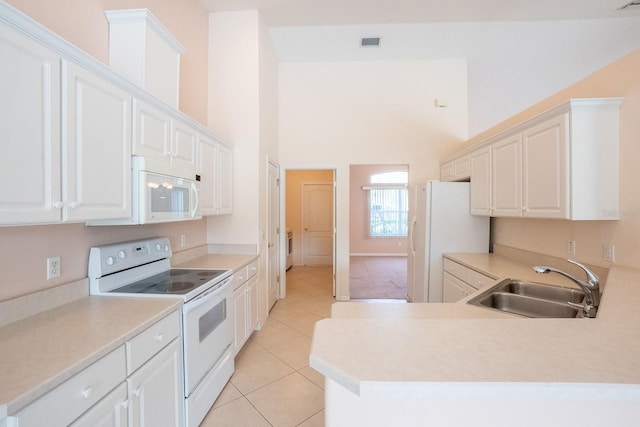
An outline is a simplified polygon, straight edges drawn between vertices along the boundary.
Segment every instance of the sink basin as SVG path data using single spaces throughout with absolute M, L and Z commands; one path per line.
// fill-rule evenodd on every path
M 511 279 L 505 279 L 468 301 L 467 303 L 527 317 L 540 318 L 573 318 L 582 316 L 581 310 L 568 304 L 567 302 L 582 303 L 585 296 L 583 292 L 579 290 Z
M 520 295 L 501 292 L 493 292 L 477 302 L 484 306 L 502 311 L 527 317 L 544 318 L 574 318 L 578 316 L 581 310 L 563 303 Z
M 565 288 L 561 287 L 536 283 L 520 281 L 518 280 L 508 279 L 508 280 L 500 282 L 501 286 L 497 287 L 496 291 L 533 297 L 566 303 L 567 302 L 581 303 L 585 296 L 581 290 Z

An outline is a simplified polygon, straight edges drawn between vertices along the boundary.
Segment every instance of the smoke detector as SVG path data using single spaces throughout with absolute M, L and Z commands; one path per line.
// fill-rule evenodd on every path
M 379 47 L 380 45 L 380 37 L 365 37 L 361 38 L 361 47 Z
M 634 0 L 619 8 L 617 9 L 619 10 L 623 10 L 629 8 L 636 8 L 640 7 L 640 0 Z

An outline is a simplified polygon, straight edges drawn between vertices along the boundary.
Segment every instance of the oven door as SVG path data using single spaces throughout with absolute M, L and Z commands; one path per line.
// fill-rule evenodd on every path
M 205 293 L 185 303 L 183 309 L 184 358 L 185 362 L 185 397 L 189 396 L 201 380 L 217 362 L 228 347 L 233 344 L 234 331 L 232 307 L 233 295 L 231 283 L 233 278 L 229 277 L 224 280 L 221 286 L 214 290 Z

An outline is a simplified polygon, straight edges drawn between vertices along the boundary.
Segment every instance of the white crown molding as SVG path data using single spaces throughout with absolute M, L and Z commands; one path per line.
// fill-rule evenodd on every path
M 185 49 L 179 42 L 159 20 L 146 8 L 134 9 L 114 10 L 104 11 L 109 24 L 146 24 L 152 29 L 172 48 L 179 54 L 183 53 Z

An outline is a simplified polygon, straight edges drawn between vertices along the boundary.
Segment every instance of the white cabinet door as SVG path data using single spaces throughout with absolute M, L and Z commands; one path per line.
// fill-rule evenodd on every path
M 491 176 L 492 188 L 491 195 L 493 211 L 491 215 L 496 217 L 505 216 L 517 217 L 522 215 L 522 200 L 521 189 L 522 185 L 521 158 L 521 134 L 517 133 L 496 142 L 492 144 Z
M 196 171 L 198 167 L 197 160 L 197 134 L 196 130 L 179 120 L 173 119 L 172 122 L 172 137 L 171 160 L 171 164 L 185 168 L 189 170 Z
M 116 388 L 69 426 L 72 427 L 128 427 L 128 411 L 129 401 L 127 397 L 127 388 L 124 382 Z
M 216 181 L 215 177 L 216 171 L 216 144 L 213 140 L 203 135 L 199 135 L 199 165 L 197 173 L 201 175 L 201 183 L 200 200 L 202 216 L 216 215 Z
M 568 114 L 563 114 L 524 131 L 522 143 L 524 216 L 530 217 L 563 218 L 568 217 L 567 207 L 568 203 L 567 193 L 569 175 L 566 166 L 567 162 Z
M 133 141 L 132 154 L 160 161 L 166 163 L 170 163 L 171 141 L 171 120 L 170 116 L 140 100 L 134 98 L 133 103 L 134 114 L 133 127 Z
M 131 214 L 131 96 L 117 87 L 77 65 L 72 63 L 66 63 L 66 131 L 63 135 L 63 180 L 64 197 L 63 221 L 77 221 L 126 218 Z
M 199 162 L 198 173 L 201 174 L 201 194 L 202 216 L 228 214 L 232 212 L 232 153 L 231 149 L 207 136 L 200 134 L 198 138 L 199 140 Z
M 60 57 L 54 52 L 7 26 L 0 24 L 0 57 L 2 61 L 0 68 L 0 139 L 2 143 L 2 154 L 0 158 L 0 205 L 0 224 L 25 224 L 58 222 L 61 217 L 60 210 L 55 203 L 61 204 L 60 122 Z
M 184 401 L 182 375 L 182 365 L 180 340 L 176 339 L 133 374 L 127 380 L 130 403 L 129 419 L 131 427 L 143 426 L 150 427 L 172 427 L 184 424 Z
M 487 146 L 479 149 L 470 154 L 470 174 L 471 178 L 470 187 L 470 211 L 472 215 L 478 215 L 487 216 L 491 215 L 491 203 L 492 199 L 491 192 L 491 147 Z
M 247 338 L 251 335 L 253 331 L 256 327 L 258 322 L 258 278 L 259 277 L 255 276 L 249 280 L 247 284 L 247 327 L 246 334 Z
M 236 354 L 240 351 L 246 339 L 247 321 L 247 286 L 246 283 L 234 290 L 233 298 L 234 297 L 234 328 L 235 333 L 234 338 L 234 345 Z
M 443 279 L 443 303 L 452 303 L 456 302 L 460 300 L 466 296 L 466 287 L 465 283 L 450 274 L 445 272 Z

